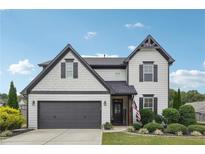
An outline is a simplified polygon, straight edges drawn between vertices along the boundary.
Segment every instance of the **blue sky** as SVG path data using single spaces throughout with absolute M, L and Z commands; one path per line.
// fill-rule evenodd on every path
M 13 80 L 19 93 L 41 70 L 37 64 L 53 58 L 69 43 L 82 55 L 97 55 L 102 54 L 122 56 L 128 56 L 134 47 L 140 43 L 150 33 L 161 45 L 176 61 L 170 68 L 171 88 L 180 88 L 184 90 L 196 89 L 203 93 L 205 93 L 205 15 L 205 10 L 0 10 L 0 92 L 8 92 L 9 86 L 9 82 Z

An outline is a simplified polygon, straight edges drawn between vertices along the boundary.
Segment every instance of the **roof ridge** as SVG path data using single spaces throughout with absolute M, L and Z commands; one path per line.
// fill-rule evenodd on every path
M 49 73 L 50 71 L 62 58 L 64 56 L 69 52 L 71 51 L 76 58 L 89 70 L 92 75 L 94 75 L 99 82 L 109 91 L 110 91 L 109 87 L 103 79 L 97 74 L 95 70 L 91 68 L 89 64 L 80 56 L 70 44 L 66 45 L 62 51 L 52 60 L 51 61 L 46 68 L 41 71 L 21 92 L 21 94 L 26 94 L 24 95 L 28 94 L 29 91 L 34 87 L 35 87 L 35 85 L 39 83 L 44 76 L 47 75 L 48 71 Z M 70 49 L 69 51 L 67 50 Z

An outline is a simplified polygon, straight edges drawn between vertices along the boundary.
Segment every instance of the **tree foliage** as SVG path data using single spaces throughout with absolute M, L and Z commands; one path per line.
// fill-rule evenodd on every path
M 7 105 L 13 108 L 19 109 L 17 108 L 19 108 L 18 103 L 16 89 L 14 85 L 13 80 L 10 84 L 10 87 L 8 97 L 8 101 Z
M 200 101 L 205 101 L 205 94 L 202 94 L 200 93 L 196 90 L 192 90 L 185 92 L 186 91 L 181 91 L 180 93 L 181 101 L 181 105 L 184 105 L 186 103 Z M 173 90 L 175 89 L 170 89 L 169 94 L 169 107 L 173 107 L 174 102 L 176 98 L 174 97 L 177 97 L 177 91 Z

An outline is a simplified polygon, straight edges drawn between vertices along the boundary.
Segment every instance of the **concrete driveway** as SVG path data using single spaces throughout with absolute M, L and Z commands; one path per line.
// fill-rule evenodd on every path
M 30 132 L 25 133 L 6 139 L 1 140 L 0 143 L 1 144 L 14 145 L 12 144 L 23 145 L 61 145 L 65 144 L 70 145 L 68 144 L 84 145 L 96 145 L 101 144 L 102 132 L 100 129 L 37 129 L 39 130 L 34 130 Z

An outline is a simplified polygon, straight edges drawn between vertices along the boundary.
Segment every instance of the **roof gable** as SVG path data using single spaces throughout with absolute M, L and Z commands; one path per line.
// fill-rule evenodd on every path
M 72 52 L 72 53 L 85 67 L 103 86 L 109 91 L 109 88 L 103 79 L 95 72 L 81 56 L 74 50 L 70 44 L 68 44 L 54 59 L 50 61 L 47 67 L 43 69 L 35 79 L 31 81 L 31 82 L 27 87 L 22 90 L 21 94 L 25 95 L 29 93 L 33 87 L 34 88 L 50 71 L 57 65 L 57 64 L 68 52 Z
M 148 35 L 139 45 L 125 60 L 125 62 L 127 62 L 139 51 L 144 48 L 148 48 L 155 49 L 167 60 L 169 64 L 172 64 L 175 60 L 166 52 L 154 38 L 150 35 Z

